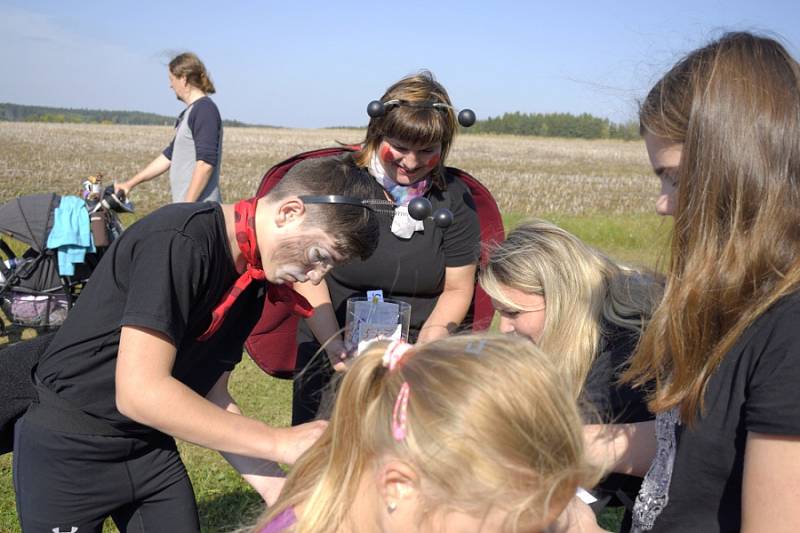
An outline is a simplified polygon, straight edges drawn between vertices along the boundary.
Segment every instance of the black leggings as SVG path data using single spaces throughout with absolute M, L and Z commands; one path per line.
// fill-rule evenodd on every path
M 13 461 L 13 479 L 16 492 L 18 517 L 23 532 L 53 531 L 87 533 L 101 531 L 104 519 L 110 516 L 122 533 L 183 532 L 199 532 L 199 521 L 192 486 L 172 438 L 155 444 L 132 438 L 90 435 L 53 431 L 23 417 L 16 424 Z
M 315 342 L 299 342 L 297 350 L 297 367 L 301 372 L 293 379 L 292 425 L 297 425 L 314 420 L 318 416 L 323 397 L 331 382 L 334 371 L 325 352 L 320 352 L 320 345 Z

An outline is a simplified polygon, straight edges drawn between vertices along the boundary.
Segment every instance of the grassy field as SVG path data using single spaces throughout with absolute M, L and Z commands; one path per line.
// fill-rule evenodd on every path
M 550 219 L 621 261 L 655 268 L 666 242 L 668 223 L 653 214 L 653 202 L 659 185 L 651 173 L 642 142 L 560 140 L 478 135 L 457 138 L 448 162 L 477 176 L 494 193 L 509 228 L 529 215 Z M 128 178 L 157 155 L 171 139 L 171 128 L 165 127 L 0 123 L 0 204 L 20 195 L 44 192 L 76 195 L 84 178 L 102 171 L 108 181 Z M 221 180 L 223 194 L 228 202 L 253 195 L 266 168 L 285 158 L 303 150 L 359 141 L 363 133 L 356 130 L 303 130 L 227 128 L 225 134 Z M 204 531 L 228 531 L 250 520 L 262 509 L 258 498 L 218 454 L 187 444 L 180 444 L 198 498 Z M 289 424 L 291 383 L 268 378 L 246 358 L 233 374 L 232 389 L 245 413 L 279 426 Z M 0 457 L 0 533 L 18 531 L 11 478 L 11 454 Z M 132 196 L 139 217 L 170 201 L 168 180 L 163 177 L 136 188 Z M 133 216 L 124 217 L 125 224 L 133 223 Z M 0 349 L 9 341 L 0 337 Z

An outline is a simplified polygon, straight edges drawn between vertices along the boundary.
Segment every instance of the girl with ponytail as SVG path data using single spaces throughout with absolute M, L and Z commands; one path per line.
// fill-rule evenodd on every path
M 547 357 L 529 341 L 505 336 L 454 336 L 414 347 L 396 342 L 375 341 L 360 355 L 343 378 L 330 424 L 318 442 L 296 463 L 276 504 L 268 511 L 254 531 L 260 533 L 370 531 L 394 532 L 507 531 L 540 531 L 556 517 L 580 485 L 593 485 L 598 473 L 584 462 L 581 419 L 567 383 Z

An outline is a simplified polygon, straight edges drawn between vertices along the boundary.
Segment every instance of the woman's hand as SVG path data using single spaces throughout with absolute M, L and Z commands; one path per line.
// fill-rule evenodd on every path
M 589 461 L 607 471 L 635 475 L 641 477 L 645 475 L 656 453 L 655 421 L 650 421 L 626 424 L 584 425 L 584 436 L 586 451 Z
M 446 267 L 445 272 L 445 284 L 444 289 L 431 313 L 421 329 L 417 340 L 420 344 L 448 336 L 456 330 L 467 313 L 474 294 L 476 265 L 472 264 L 460 267 Z
M 343 372 L 347 370 L 348 360 L 352 358 L 352 355 L 348 353 L 344 343 L 338 333 L 334 338 L 330 339 L 324 346 L 325 351 L 329 359 L 331 365 L 336 372 Z
M 602 529 L 597 523 L 595 515 L 591 508 L 577 496 L 574 496 L 567 506 L 555 522 L 546 529 L 546 533 L 608 533 L 607 530 Z

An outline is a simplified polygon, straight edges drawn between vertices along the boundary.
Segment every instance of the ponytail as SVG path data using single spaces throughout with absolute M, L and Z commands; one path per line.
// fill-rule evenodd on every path
M 173 76 L 178 78 L 185 77 L 188 83 L 204 92 L 206 94 L 214 94 L 216 91 L 213 83 L 203 63 L 196 54 L 189 52 L 185 52 L 174 57 L 169 63 L 169 69 Z

